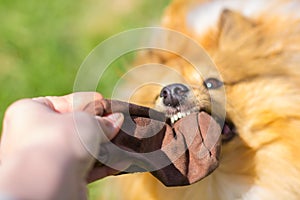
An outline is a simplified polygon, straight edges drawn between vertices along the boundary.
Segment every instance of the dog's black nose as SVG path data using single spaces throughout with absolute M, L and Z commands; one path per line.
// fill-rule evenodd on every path
M 184 86 L 186 85 L 175 83 L 177 84 L 172 84 L 165 86 L 161 91 L 160 96 L 161 98 L 162 96 L 164 105 L 172 107 L 174 107 L 174 108 L 180 105 L 180 103 L 184 100 L 186 96 L 189 91 L 188 87 Z

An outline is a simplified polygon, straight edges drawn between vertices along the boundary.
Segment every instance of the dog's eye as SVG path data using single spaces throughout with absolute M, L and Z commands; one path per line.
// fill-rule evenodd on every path
M 213 78 L 209 78 L 205 80 L 204 85 L 205 85 L 207 89 L 216 89 L 224 85 L 223 84 L 223 83 L 217 79 Z

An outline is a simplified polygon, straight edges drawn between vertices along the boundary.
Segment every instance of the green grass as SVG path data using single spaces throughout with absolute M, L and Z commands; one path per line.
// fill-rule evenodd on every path
M 0 87 L 1 91 L 0 98 L 0 116 L 1 122 L 5 110 L 9 104 L 18 99 L 28 97 L 48 95 L 60 95 L 72 92 L 74 80 L 78 69 L 83 60 L 94 47 L 102 41 L 112 35 L 131 28 L 141 27 L 156 24 L 164 8 L 168 1 L 157 0 L 151 1 L 126 0 L 122 1 L 96 1 L 92 0 L 86 1 L 80 0 L 76 1 L 68 0 L 48 0 L 44 1 L 32 0 L 0 0 Z M 132 5 L 118 5 L 118 2 L 133 2 Z M 100 91 L 105 95 L 109 90 Z
M 128 29 L 158 24 L 164 8 L 170 0 L 113 0 L 107 1 L 85 0 L 47 0 L 43 1 L 35 0 L 0 0 L 0 111 L 0 115 L 1 123 L 5 111 L 9 104 L 18 99 L 38 96 L 53 95 L 60 95 L 71 93 L 73 89 L 73 85 L 76 74 L 82 62 L 91 50 L 102 41 L 112 35 Z M 110 93 L 109 82 L 117 80 L 112 76 L 119 73 L 110 72 L 111 78 L 98 90 L 106 96 Z M 98 185 L 93 185 L 91 191 L 91 199 L 97 199 L 101 190 Z

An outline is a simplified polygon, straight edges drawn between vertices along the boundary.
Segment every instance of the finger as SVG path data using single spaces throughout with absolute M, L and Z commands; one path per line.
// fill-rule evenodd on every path
M 63 96 L 58 97 L 54 96 L 51 96 L 34 98 L 32 99 L 39 102 L 60 113 L 63 113 L 75 111 L 80 111 L 84 109 L 86 105 L 92 102 L 99 101 L 103 99 L 102 95 L 96 92 L 77 92 L 79 93 L 74 93 Z
M 103 140 L 101 140 L 102 143 L 107 142 L 116 136 L 120 129 L 124 121 L 124 115 L 121 113 L 114 113 L 104 117 L 95 116 L 95 117 L 98 121 L 102 129 L 102 130 L 106 137 L 103 137 Z

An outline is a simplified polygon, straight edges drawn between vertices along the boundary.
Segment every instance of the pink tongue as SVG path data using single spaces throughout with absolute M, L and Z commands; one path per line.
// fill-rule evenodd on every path
M 101 146 L 99 158 L 100 160 L 95 167 L 106 168 L 108 172 L 112 167 L 121 173 L 132 173 L 144 171 L 149 171 L 166 186 L 178 186 L 189 185 L 202 179 L 211 173 L 218 166 L 221 144 L 221 128 L 211 116 L 204 112 L 192 114 L 177 121 L 172 128 L 161 119 L 162 114 L 151 109 L 118 101 L 111 101 L 105 100 L 96 106 L 100 116 L 114 112 L 123 112 L 125 115 L 125 121 L 118 135 L 111 142 Z M 122 163 L 125 163 L 122 169 Z
M 225 123 L 222 131 L 222 139 L 223 141 L 227 141 L 231 139 L 234 135 L 234 133 L 232 129 Z

